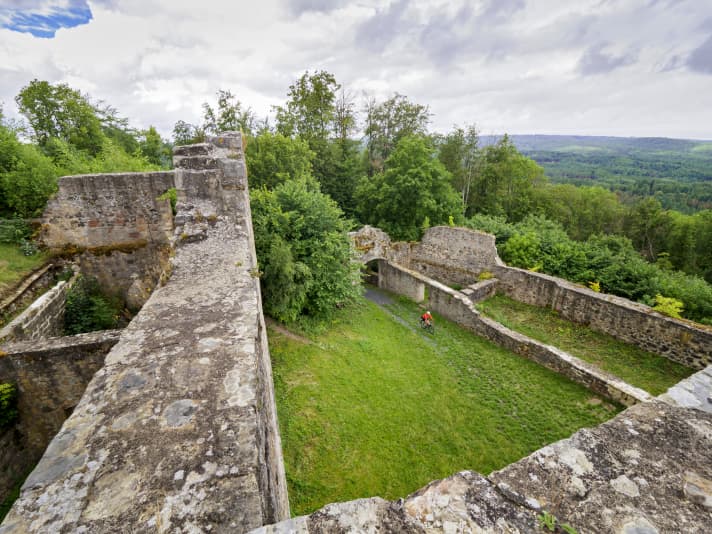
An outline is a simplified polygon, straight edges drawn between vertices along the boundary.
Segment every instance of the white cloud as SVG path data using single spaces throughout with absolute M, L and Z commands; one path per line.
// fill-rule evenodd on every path
M 696 0 L 670 2 L 642 0 L 560 2 L 556 0 L 431 1 L 365 0 L 358 2 L 311 0 L 213 1 L 200 4 L 178 0 L 90 0 L 93 18 L 88 24 L 58 30 L 54 39 L 42 39 L 0 28 L 0 98 L 8 115 L 15 113 L 13 97 L 33 78 L 69 84 L 113 105 L 137 127 L 155 125 L 167 136 L 176 120 L 198 121 L 203 101 L 211 101 L 218 88 L 229 89 L 261 116 L 283 102 L 290 83 L 306 70 L 326 69 L 355 94 L 367 91 L 382 99 L 397 91 L 431 108 L 434 127 L 442 131 L 457 123 L 477 123 L 485 133 L 563 133 L 670 136 L 712 138 L 712 98 L 709 56 L 712 10 Z M 42 10 L 60 3 L 13 0 L 9 7 Z

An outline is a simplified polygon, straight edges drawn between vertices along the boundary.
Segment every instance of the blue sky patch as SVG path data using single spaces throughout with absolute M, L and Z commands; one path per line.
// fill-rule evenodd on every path
M 45 38 L 53 38 L 57 30 L 61 28 L 72 28 L 89 22 L 93 17 L 89 6 L 85 0 L 74 1 L 70 0 L 63 6 L 49 4 L 43 7 L 23 9 L 19 8 L 0 8 L 0 26 L 16 32 L 29 33 L 36 37 Z

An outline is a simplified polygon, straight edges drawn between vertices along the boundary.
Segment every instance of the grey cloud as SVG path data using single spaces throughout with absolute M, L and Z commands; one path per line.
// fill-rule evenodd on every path
M 317 12 L 328 13 L 340 8 L 348 4 L 348 0 L 286 0 L 286 6 L 288 11 L 293 15 L 297 17 L 306 12 Z
M 400 0 L 389 5 L 385 11 L 378 10 L 375 15 L 363 23 L 357 28 L 355 39 L 357 45 L 370 51 L 379 53 L 383 51 L 386 47 L 401 30 L 407 28 L 404 23 L 403 16 L 408 6 L 407 0 Z
M 494 22 L 503 22 L 507 20 L 515 13 L 525 8 L 526 6 L 525 0 L 491 0 L 485 8 L 480 17 L 483 21 Z
M 687 66 L 694 71 L 706 74 L 712 74 L 712 35 L 691 53 L 687 60 Z
M 603 49 L 606 47 L 606 43 L 601 43 L 588 48 L 579 61 L 578 68 L 579 72 L 585 76 L 591 75 L 604 74 L 612 71 L 618 68 L 634 63 L 637 59 L 637 53 L 630 50 L 620 56 L 605 53 Z

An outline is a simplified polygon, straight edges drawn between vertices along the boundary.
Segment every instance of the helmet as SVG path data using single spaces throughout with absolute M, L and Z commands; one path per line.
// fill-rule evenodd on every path
M 430 314 L 430 311 L 426 311 L 426 314 Z

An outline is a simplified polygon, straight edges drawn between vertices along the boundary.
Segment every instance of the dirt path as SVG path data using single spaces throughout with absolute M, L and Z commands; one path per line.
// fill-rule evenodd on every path
M 304 337 L 294 333 L 290 331 L 283 326 L 278 323 L 273 319 L 267 316 L 264 317 L 267 326 L 273 329 L 288 338 L 307 344 L 312 344 L 312 341 Z

